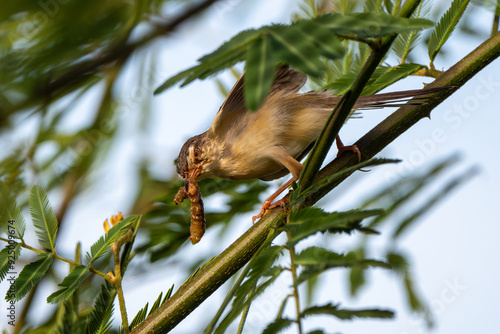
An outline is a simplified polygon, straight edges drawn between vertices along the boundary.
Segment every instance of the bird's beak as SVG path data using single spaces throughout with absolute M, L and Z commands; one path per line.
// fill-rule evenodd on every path
M 196 181 L 197 177 L 201 174 L 202 168 L 201 163 L 197 165 L 190 171 L 189 170 L 187 177 L 185 178 L 186 188 L 187 190 L 187 184 L 190 180 L 195 181 Z

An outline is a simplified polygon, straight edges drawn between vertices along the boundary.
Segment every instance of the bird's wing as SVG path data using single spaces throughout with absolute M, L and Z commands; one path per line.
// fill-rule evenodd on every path
M 232 126 L 236 124 L 243 118 L 245 114 L 251 112 L 246 108 L 244 98 L 244 72 L 237 81 L 229 93 L 228 96 L 221 106 L 212 123 L 211 130 L 216 134 L 223 134 Z M 288 65 L 284 65 L 277 68 L 273 84 L 268 95 L 279 93 L 286 95 L 297 93 L 306 81 L 306 76 L 303 74 L 292 69 Z

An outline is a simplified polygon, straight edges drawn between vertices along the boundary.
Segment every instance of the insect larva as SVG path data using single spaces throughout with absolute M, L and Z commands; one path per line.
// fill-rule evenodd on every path
M 189 180 L 187 186 L 187 191 L 185 187 L 181 187 L 178 191 L 174 198 L 175 205 L 176 204 L 182 203 L 185 199 L 189 197 L 191 204 L 191 219 L 190 232 L 191 234 L 189 238 L 193 245 L 199 242 L 204 234 L 206 229 L 206 224 L 204 214 L 204 210 L 203 203 L 201 195 L 198 184 L 194 180 Z

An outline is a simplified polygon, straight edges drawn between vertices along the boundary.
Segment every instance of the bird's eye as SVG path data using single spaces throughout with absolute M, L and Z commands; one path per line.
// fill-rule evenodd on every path
M 200 153 L 199 150 L 195 149 L 194 151 L 194 155 L 195 157 L 199 157 Z

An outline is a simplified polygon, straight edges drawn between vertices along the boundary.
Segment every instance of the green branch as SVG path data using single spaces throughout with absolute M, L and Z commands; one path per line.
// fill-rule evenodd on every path
M 300 301 L 299 297 L 297 275 L 297 267 L 295 263 L 296 254 L 294 246 L 290 246 L 292 247 L 287 247 L 290 257 L 290 270 L 292 275 L 293 287 L 293 297 L 295 300 L 295 304 L 297 316 L 296 321 L 298 328 L 299 334 L 303 333 L 301 317 Z M 291 241 L 292 239 L 291 231 L 286 231 L 287 235 L 288 241 Z M 288 219 L 290 217 L 288 213 Z

